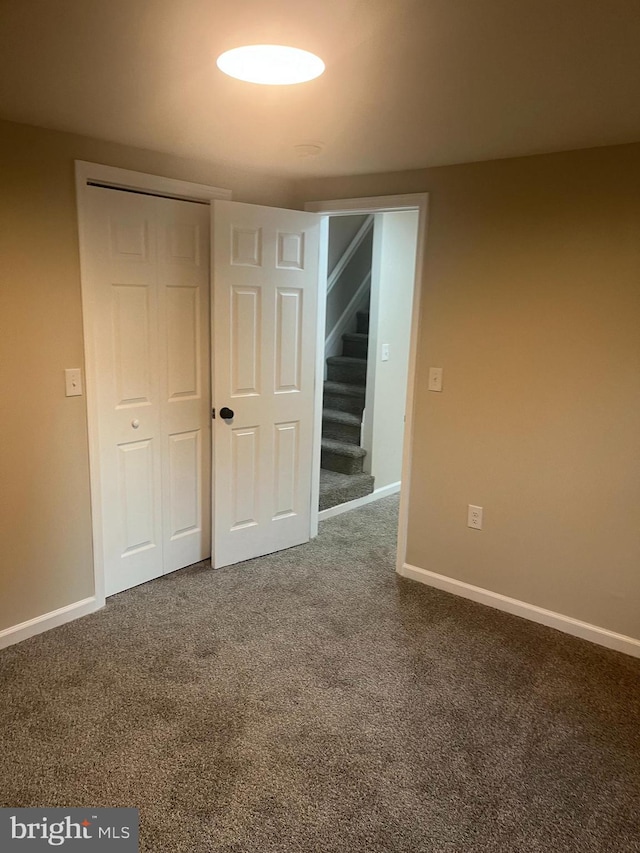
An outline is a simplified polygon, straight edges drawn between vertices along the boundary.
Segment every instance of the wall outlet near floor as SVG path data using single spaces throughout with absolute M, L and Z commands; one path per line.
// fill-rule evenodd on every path
M 483 507 L 472 505 L 468 505 L 468 517 L 467 524 L 469 528 L 481 530 L 483 526 Z
M 442 392 L 443 373 L 442 368 L 438 367 L 429 367 L 428 388 L 431 391 Z

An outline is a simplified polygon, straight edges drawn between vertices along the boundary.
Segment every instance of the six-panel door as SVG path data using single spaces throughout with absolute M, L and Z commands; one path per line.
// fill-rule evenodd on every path
M 99 414 L 100 469 L 106 595 L 109 595 L 208 557 L 210 545 L 209 214 L 209 206 L 93 187 L 87 189 L 87 230 L 89 255 L 92 332 L 96 367 L 95 384 Z
M 312 214 L 216 200 L 213 218 L 213 360 L 216 418 L 214 422 L 214 564 L 219 567 L 296 545 L 309 540 L 318 274 L 319 216 Z M 219 416 L 222 406 L 234 411 L 234 417 L 224 420 Z

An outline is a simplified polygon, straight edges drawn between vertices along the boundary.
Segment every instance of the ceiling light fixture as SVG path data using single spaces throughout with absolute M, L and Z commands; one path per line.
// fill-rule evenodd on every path
M 243 81 L 267 85 L 287 85 L 305 82 L 318 77 L 325 69 L 324 62 L 317 56 L 307 51 L 297 48 L 279 45 L 249 45 L 228 50 L 217 58 L 217 67 L 226 74 Z

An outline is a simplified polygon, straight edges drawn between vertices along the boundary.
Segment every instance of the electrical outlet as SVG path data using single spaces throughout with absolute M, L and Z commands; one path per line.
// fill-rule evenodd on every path
M 442 392 L 443 374 L 442 368 L 438 367 L 429 368 L 428 386 L 428 390 L 438 392 Z
M 468 505 L 468 519 L 467 524 L 469 528 L 481 530 L 483 526 L 483 507 L 472 505 Z

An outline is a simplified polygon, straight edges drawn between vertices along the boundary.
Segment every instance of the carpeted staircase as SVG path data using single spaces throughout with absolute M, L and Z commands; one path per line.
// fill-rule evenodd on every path
M 323 510 L 373 492 L 374 478 L 362 470 L 366 452 L 360 445 L 362 418 L 365 403 L 369 318 L 368 313 L 357 312 L 357 332 L 343 334 L 343 355 L 327 358 L 327 379 L 324 384 L 320 492 L 319 510 Z

